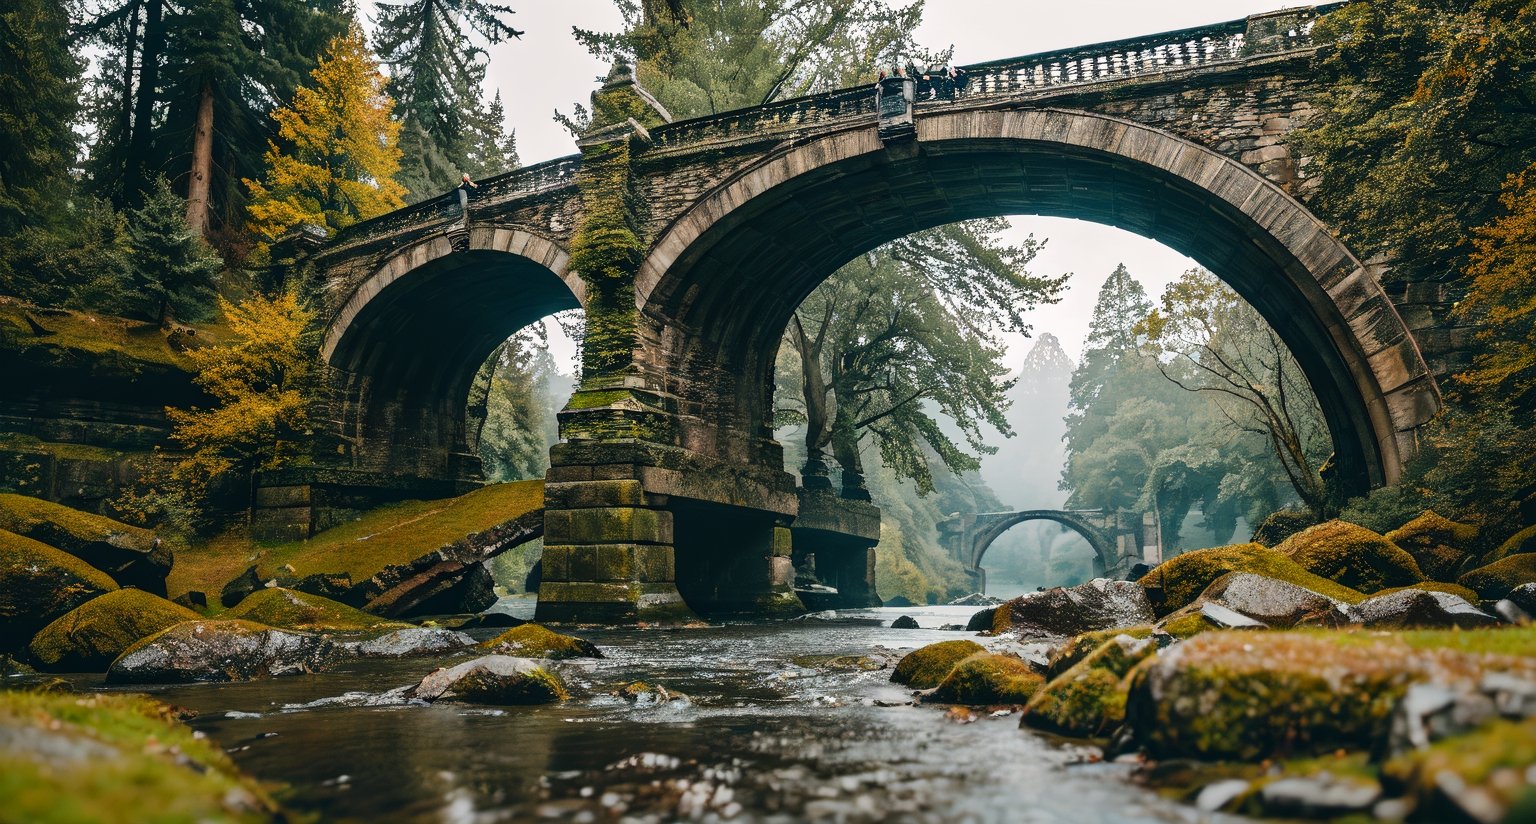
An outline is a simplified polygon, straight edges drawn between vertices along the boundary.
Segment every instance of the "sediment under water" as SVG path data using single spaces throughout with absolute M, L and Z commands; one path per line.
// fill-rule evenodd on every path
M 865 655 L 878 646 L 897 652 L 969 635 L 936 630 L 943 623 L 965 623 L 974 607 L 931 607 L 842 612 L 838 621 L 811 620 L 664 630 L 599 630 L 579 633 L 601 646 L 606 658 L 559 665 L 575 697 L 562 705 L 500 708 L 458 704 L 401 703 L 400 692 L 440 663 L 431 659 L 355 662 L 324 674 L 233 684 L 150 687 L 159 698 L 198 711 L 191 724 L 224 745 L 241 766 L 259 778 L 289 786 L 279 795 L 289 807 L 331 820 L 480 822 L 555 819 L 586 821 L 871 821 L 1120 823 L 1219 821 L 1128 783 L 1125 766 L 1091 762 L 1091 749 L 1019 729 L 1017 713 L 958 724 L 939 707 L 909 705 L 910 692 L 888 682 L 890 671 L 827 670 L 804 666 L 806 656 Z M 636 679 L 659 684 L 692 696 L 692 703 L 636 706 L 608 693 Z M 902 613 L 915 616 L 923 629 L 895 630 L 883 625 Z

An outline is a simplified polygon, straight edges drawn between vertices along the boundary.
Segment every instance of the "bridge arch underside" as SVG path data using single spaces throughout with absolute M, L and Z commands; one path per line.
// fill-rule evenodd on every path
M 1053 522 L 1079 535 L 1087 541 L 1095 555 L 1095 570 L 1099 575 L 1119 568 L 1123 562 L 1114 539 L 1068 512 L 1052 510 L 1037 510 L 1014 513 L 994 520 L 978 529 L 970 545 L 966 568 L 972 570 L 983 570 L 982 563 L 985 556 L 996 540 L 1009 530 L 1026 522 L 1039 521 Z
M 502 342 L 521 329 L 553 313 L 582 306 L 572 288 L 542 260 L 491 248 L 455 251 L 443 244 L 441 249 L 408 249 L 387 263 L 359 288 L 328 329 L 323 353 L 331 371 L 334 396 L 331 413 L 341 447 L 356 468 L 389 476 L 471 482 L 481 480 L 475 412 L 467 409 L 471 386 L 480 367 Z M 555 262 L 563 270 L 563 251 Z
M 1319 398 L 1334 440 L 1341 482 L 1358 491 L 1393 480 L 1413 447 L 1414 432 L 1439 406 L 1438 394 L 1414 340 L 1370 273 L 1298 201 L 1238 162 L 1163 131 L 1093 113 L 1037 109 L 918 115 L 916 143 L 886 150 L 872 126 L 821 137 L 773 154 L 705 197 L 661 236 L 641 271 L 637 293 L 642 311 L 660 322 L 665 374 L 715 375 L 711 390 L 678 391 L 714 433 L 697 437 L 699 442 L 730 443 L 725 458 L 771 461 L 772 374 L 778 342 L 792 312 L 816 286 L 853 257 L 912 232 L 966 219 L 1005 215 L 1059 216 L 1112 225 L 1157 240 L 1199 262 L 1224 280 L 1264 315 L 1294 353 Z

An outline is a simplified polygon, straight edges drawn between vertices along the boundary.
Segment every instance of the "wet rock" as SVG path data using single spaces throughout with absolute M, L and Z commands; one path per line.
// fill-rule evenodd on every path
M 1045 682 L 1026 662 L 1010 656 L 990 653 L 978 653 L 961 660 L 928 696 L 924 696 L 923 700 L 929 702 L 976 705 L 1025 704 Z
M 1363 623 L 1371 628 L 1435 628 L 1456 627 L 1468 629 L 1496 624 L 1498 620 L 1459 597 L 1446 593 L 1412 589 L 1403 589 L 1388 594 L 1375 596 L 1359 604 L 1357 608 Z
M 1264 815 L 1279 817 L 1328 818 L 1369 812 L 1382 796 L 1382 787 L 1374 781 L 1336 777 L 1326 771 L 1312 776 L 1283 777 L 1266 783 L 1257 794 Z
M 135 643 L 110 665 L 107 675 L 108 683 L 173 683 L 242 681 L 257 678 L 319 671 L 328 652 L 328 644 L 318 635 L 285 631 L 242 620 L 194 620 L 175 625 Z
M 1523 585 L 1536 583 L 1536 554 L 1530 553 L 1516 554 L 1473 570 L 1457 579 L 1457 583 L 1476 591 L 1483 600 L 1494 600 L 1508 598 L 1515 590 Z
M 887 607 L 912 607 L 917 605 L 909 599 L 904 596 L 898 595 L 886 600 L 883 605 Z
M 185 592 L 173 599 L 173 602 L 188 609 L 201 611 L 207 609 L 208 605 L 206 594 L 202 591 L 194 591 Z
M 1021 724 L 1081 737 L 1107 735 L 1125 720 L 1128 689 L 1127 676 L 1139 664 L 1157 653 L 1158 647 L 1151 638 L 1139 639 L 1122 634 L 1103 642 L 1098 649 L 1060 675 L 1045 684 L 1025 708 Z
M 904 656 L 897 665 L 891 677 L 891 682 L 907 685 L 916 689 L 925 689 L 936 687 L 958 663 L 971 655 L 986 651 L 981 645 L 969 640 L 954 640 L 941 642 L 923 647 Z
M 1277 550 L 1254 544 L 1243 544 L 1181 553 L 1155 568 L 1137 583 L 1158 592 L 1160 596 L 1155 608 L 1158 616 L 1166 616 L 1194 602 L 1218 579 L 1232 572 L 1246 572 L 1289 583 L 1345 603 L 1354 603 L 1364 599 L 1363 594 L 1307 571 L 1293 559 Z
M 1050 652 L 1045 673 L 1050 678 L 1058 677 L 1099 649 L 1106 642 L 1120 635 L 1124 635 L 1134 639 L 1140 639 L 1152 637 L 1154 627 L 1147 625 L 1122 629 L 1106 630 L 1082 634 L 1055 648 Z
M 1276 547 L 1276 551 L 1283 553 L 1309 572 L 1360 592 L 1370 594 L 1385 589 L 1412 585 L 1427 579 L 1411 554 L 1382 536 L 1364 527 L 1341 520 L 1333 520 L 1300 531 Z
M 878 647 L 868 655 L 808 655 L 794 656 L 790 660 L 796 666 L 814 669 L 837 671 L 877 671 L 894 665 L 899 658 L 888 651 Z
M 1215 602 L 1208 602 L 1200 605 L 1199 614 L 1204 618 L 1220 627 L 1230 629 L 1269 629 L 1268 625 Z
M 27 537 L 65 552 L 106 573 L 120 586 L 130 586 L 164 597 L 166 593 L 165 580 L 173 561 L 171 550 L 152 531 L 127 525 L 106 517 L 37 498 L 0 492 L 0 528 Z
M 965 628 L 967 632 L 989 632 L 993 630 L 997 608 L 991 607 L 979 611 L 971 616 Z
M 659 684 L 653 684 L 641 681 L 636 681 L 622 687 L 613 694 L 637 706 L 668 704 L 674 702 L 691 703 L 691 699 L 683 693 L 671 690 Z
M 393 631 L 373 639 L 357 642 L 352 648 L 355 655 L 372 658 L 398 658 L 449 653 L 475 646 L 475 641 L 470 636 L 450 630 L 415 627 L 410 627 Z
M 1470 550 L 1478 536 L 1478 528 L 1472 525 L 1451 521 L 1427 509 L 1420 515 L 1397 529 L 1386 534 L 1385 538 L 1401 547 L 1414 557 L 1422 572 L 1432 580 L 1452 580 L 1468 567 L 1473 557 Z
M 1288 628 L 1301 624 L 1337 625 L 1358 620 L 1349 604 L 1291 583 L 1248 572 L 1233 572 L 1216 579 L 1200 596 L 1197 603 L 1219 605 L 1268 626 Z
M 949 602 L 949 605 L 956 606 L 995 606 L 1004 603 L 1004 599 L 986 595 L 978 592 L 969 594 L 953 600 Z
M 0 529 L 0 623 L 6 630 L 0 634 L 0 652 L 19 650 L 44 626 L 87 601 L 119 588 L 110 577 L 74 556 L 37 541 Z
M 891 625 L 891 628 L 900 629 L 916 629 L 920 627 L 918 623 L 912 616 L 903 615 L 894 620 Z
M 553 660 L 581 657 L 602 658 L 602 654 L 595 645 L 583 639 L 553 632 L 538 624 L 525 623 L 480 644 L 481 648 L 500 654 L 528 658 L 545 658 Z
M 1526 625 L 1531 623 L 1533 619 L 1532 615 L 1509 599 L 1500 599 L 1493 607 L 1496 616 L 1505 623 L 1517 625 Z
M 1531 615 L 1536 615 L 1536 583 L 1529 583 L 1516 586 L 1511 589 L 1502 597 Z
M 360 631 L 408 627 L 404 623 L 387 620 L 324 597 L 281 587 L 271 587 L 255 591 L 226 613 L 226 617 L 246 620 L 277 628 L 312 632 L 329 631 Z
M 567 700 L 569 695 L 562 681 L 539 660 L 501 655 L 490 655 L 432 672 L 408 692 L 409 697 L 430 701 L 455 699 L 479 703 L 506 705 L 539 704 Z
M 1055 588 L 1018 597 L 998 607 L 996 616 L 997 628 L 1017 633 L 1021 637 L 1070 637 L 1086 632 L 1148 624 L 1155 618 L 1143 587 L 1135 583 L 1100 578 L 1072 588 Z
M 103 671 L 125 650 L 137 641 L 174 625 L 200 617 L 194 612 L 157 596 L 136 589 L 125 589 L 107 593 L 91 600 L 51 622 L 33 638 L 28 650 L 31 658 L 45 670 L 74 672 Z
M 1420 683 L 1411 685 L 1393 711 L 1386 751 L 1390 756 L 1428 747 L 1433 742 L 1470 731 L 1498 715 L 1492 698 L 1474 689 L 1453 687 L 1441 684 Z

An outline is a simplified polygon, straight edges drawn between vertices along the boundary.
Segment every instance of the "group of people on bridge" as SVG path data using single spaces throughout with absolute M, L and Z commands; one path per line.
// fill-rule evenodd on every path
M 920 67 L 910 62 L 904 65 L 896 63 L 889 70 L 883 69 L 879 72 L 878 80 L 882 81 L 890 77 L 907 77 L 914 79 L 916 99 L 950 99 L 964 93 L 969 77 L 963 68 L 949 65 L 929 65 Z

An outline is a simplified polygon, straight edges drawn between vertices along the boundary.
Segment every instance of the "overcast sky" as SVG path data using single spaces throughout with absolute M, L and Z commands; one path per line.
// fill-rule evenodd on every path
M 1063 4 L 1034 0 L 928 0 L 924 22 L 917 32 L 917 41 L 930 48 L 954 47 L 955 62 L 963 64 L 1089 44 L 1224 21 L 1283 7 L 1283 0 L 1072 0 Z M 572 137 L 551 119 L 555 110 L 569 111 L 572 103 L 585 100 L 608 68 L 577 44 L 570 33 L 573 26 L 599 30 L 616 30 L 621 20 L 611 0 L 521 0 L 512 23 L 526 32 L 523 39 L 493 46 L 487 83 L 502 93 L 525 165 L 575 152 Z M 1021 216 L 1012 219 L 1013 232 L 1050 239 L 1046 251 L 1037 257 L 1033 269 L 1040 274 L 1074 273 L 1063 301 L 1034 311 L 1029 318 L 1035 330 L 1055 333 L 1074 360 L 1078 357 L 1098 287 L 1116 264 L 1123 261 L 1156 299 L 1164 286 L 1195 262 L 1154 242 L 1117 229 L 1072 220 Z M 1016 368 L 1026 348 L 1014 345 L 1009 365 Z

